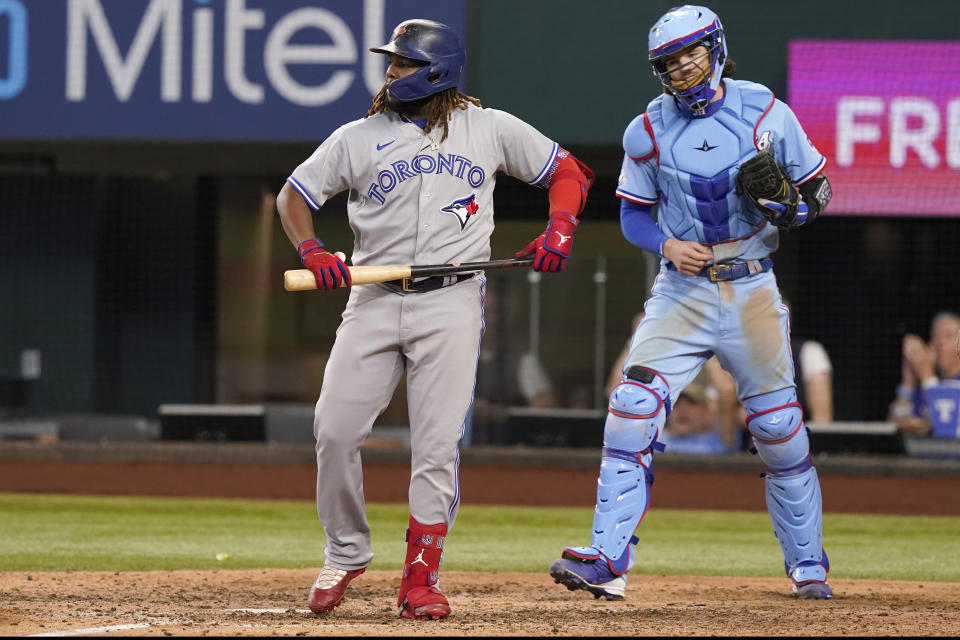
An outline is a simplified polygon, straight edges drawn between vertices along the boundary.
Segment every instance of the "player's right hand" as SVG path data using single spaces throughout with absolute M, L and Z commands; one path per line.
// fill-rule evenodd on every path
M 332 254 L 323 249 L 323 243 L 316 238 L 311 238 L 299 243 L 298 248 L 302 264 L 314 274 L 318 290 L 330 290 L 338 288 L 344 283 L 349 287 L 352 283 L 350 273 L 339 254 Z
M 663 246 L 664 257 L 671 261 L 680 273 L 690 276 L 696 276 L 714 257 L 712 251 L 700 243 L 693 241 L 684 241 L 668 238 Z

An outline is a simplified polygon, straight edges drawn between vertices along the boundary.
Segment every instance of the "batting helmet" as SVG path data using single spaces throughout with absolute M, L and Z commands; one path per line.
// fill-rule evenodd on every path
M 668 92 L 676 97 L 681 106 L 695 114 L 702 113 L 718 89 L 727 55 L 727 50 L 723 27 L 717 14 L 704 6 L 684 5 L 670 10 L 659 19 L 650 30 L 648 40 L 649 59 L 653 67 L 653 72 L 659 79 Z M 697 45 L 705 45 L 710 57 L 710 70 L 692 81 L 678 82 L 670 79 L 670 70 L 666 69 L 665 58 L 682 50 Z
M 370 48 L 371 52 L 397 55 L 425 63 L 424 67 L 409 75 L 391 82 L 388 89 L 393 98 L 401 102 L 408 102 L 424 98 L 452 87 L 456 87 L 465 61 L 465 50 L 458 35 L 448 25 L 425 19 L 411 19 L 400 23 L 393 32 L 389 42 L 381 47 Z

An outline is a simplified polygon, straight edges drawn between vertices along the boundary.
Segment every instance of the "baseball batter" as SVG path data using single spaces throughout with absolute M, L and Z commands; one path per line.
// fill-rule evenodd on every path
M 322 291 L 351 282 L 342 258 L 326 251 L 314 231 L 311 213 L 337 192 L 348 191 L 348 218 L 355 237 L 351 259 L 354 265 L 463 263 L 488 260 L 494 223 L 493 194 L 498 171 L 549 190 L 549 217 L 546 230 L 515 256 L 534 256 L 533 269 L 552 273 L 563 270 L 593 174 L 559 145 L 507 112 L 481 108 L 478 100 L 456 91 L 466 54 L 459 38 L 447 25 L 415 18 L 397 25 L 388 44 L 370 51 L 390 56 L 385 83 L 366 116 L 336 129 L 289 177 L 276 201 L 283 227 Z M 326 368 L 314 421 L 317 461 L 317 511 L 326 533 L 325 564 L 311 590 L 308 604 L 315 613 L 331 610 L 341 602 L 349 582 L 367 568 L 373 556 L 364 505 L 360 448 L 378 415 L 385 409 L 402 375 L 406 371 L 412 456 L 406 555 L 397 605 L 403 618 L 446 618 L 451 609 L 439 586 L 439 567 L 445 539 L 459 509 L 458 446 L 472 399 L 483 321 L 484 276 L 479 273 L 353 287 Z
M 623 379 L 610 396 L 590 546 L 565 549 L 549 570 L 557 583 L 611 599 L 624 597 L 627 573 L 634 563 L 635 530 L 648 507 L 653 477 L 653 451 L 663 448 L 657 440 L 673 402 L 713 354 L 736 379 L 739 399 L 748 410 L 747 427 L 766 470 L 766 505 L 797 597 L 822 600 L 833 596 L 827 581 L 829 564 L 821 543 L 821 494 L 801 410 L 796 398 L 787 311 L 781 302 L 769 255 L 778 247 L 778 229 L 811 223 L 831 199 L 824 158 L 811 144 L 791 110 L 762 85 L 734 79 L 719 16 L 705 7 L 686 5 L 666 12 L 649 31 L 649 59 L 664 91 L 626 129 L 623 140 L 625 152 L 617 193 L 621 200 L 621 227 L 630 242 L 661 257 L 661 266 L 623 368 Z M 654 204 L 659 204 L 657 223 L 649 215 Z

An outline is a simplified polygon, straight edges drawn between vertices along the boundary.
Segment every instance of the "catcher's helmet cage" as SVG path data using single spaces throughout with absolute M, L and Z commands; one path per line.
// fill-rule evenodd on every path
M 723 28 L 718 15 L 704 6 L 684 5 L 670 10 L 659 19 L 650 30 L 648 38 L 649 59 L 653 67 L 653 72 L 669 93 L 676 97 L 681 106 L 696 115 L 700 115 L 716 93 L 721 81 L 723 66 L 727 59 L 727 49 Z M 679 88 L 673 84 L 663 59 L 670 55 L 700 43 L 708 49 L 710 60 L 709 74 L 696 84 Z
M 381 47 L 370 48 L 371 52 L 396 55 L 426 63 L 424 67 L 409 75 L 391 82 L 388 89 L 393 98 L 403 103 L 418 100 L 457 86 L 465 60 L 465 51 L 462 43 L 455 31 L 445 24 L 425 19 L 411 19 L 400 23 L 393 32 L 389 42 Z

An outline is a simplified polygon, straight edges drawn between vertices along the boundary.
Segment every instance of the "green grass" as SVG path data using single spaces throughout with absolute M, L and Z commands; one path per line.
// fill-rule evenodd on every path
M 322 564 L 324 536 L 311 502 L 68 496 L 0 494 L 0 570 L 160 570 L 230 568 L 315 568 Z M 782 558 L 767 515 L 761 512 L 688 511 L 651 509 L 639 530 L 638 561 L 634 573 L 683 575 L 782 576 Z M 831 560 L 833 577 L 856 578 L 960 581 L 960 518 L 828 514 L 824 516 L 824 537 Z M 543 572 L 564 546 L 586 544 L 593 511 L 585 508 L 488 507 L 464 506 L 447 543 L 444 570 Z M 371 569 L 398 569 L 404 552 L 403 534 L 407 518 L 406 505 L 368 504 L 375 556 Z M 215 560 L 220 552 L 231 555 L 225 562 Z

